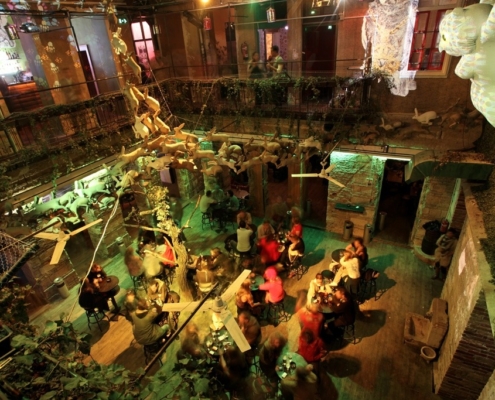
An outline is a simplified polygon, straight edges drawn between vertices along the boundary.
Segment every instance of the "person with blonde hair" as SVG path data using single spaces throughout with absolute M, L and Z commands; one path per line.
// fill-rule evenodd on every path
M 236 294 L 236 298 L 235 298 L 237 309 L 237 313 L 239 314 L 243 311 L 249 311 L 255 315 L 259 315 L 261 311 L 260 303 L 255 303 L 253 297 L 250 287 L 251 285 L 251 280 L 247 278 L 241 285 Z
M 131 277 L 136 277 L 141 276 L 144 272 L 144 268 L 142 260 L 136 253 L 133 246 L 129 245 L 126 250 L 124 256 L 124 262 L 126 265 L 129 273 Z
M 321 311 L 320 305 L 317 303 L 310 303 L 300 309 L 297 313 L 299 320 L 300 325 L 302 330 L 308 329 L 312 331 L 315 337 L 320 337 L 324 320 L 324 317 Z

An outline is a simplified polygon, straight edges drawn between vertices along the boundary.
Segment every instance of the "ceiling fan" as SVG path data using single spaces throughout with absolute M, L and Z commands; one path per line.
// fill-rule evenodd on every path
M 325 168 L 327 163 L 326 161 L 331 153 L 328 153 L 326 157 L 322 160 L 321 164 L 322 168 L 320 172 L 321 173 L 313 173 L 293 174 L 290 176 L 295 177 L 317 177 L 326 179 L 330 182 L 340 187 L 345 187 L 345 185 L 334 179 L 329 176 L 329 175 L 333 169 L 334 169 L 336 164 L 332 164 L 327 168 Z
M 251 272 L 250 270 L 244 270 L 222 295 L 218 296 L 213 300 L 206 301 L 200 309 L 210 309 L 213 313 L 213 323 L 215 324 L 219 321 L 221 321 L 232 337 L 239 349 L 243 352 L 250 350 L 251 348 L 244 335 L 237 324 L 231 312 L 227 308 L 227 304 L 232 298 L 241 285 L 247 278 Z M 198 306 L 199 302 L 184 303 L 167 303 L 163 305 L 162 310 L 168 312 L 179 312 L 192 311 Z
M 35 237 L 43 239 L 53 240 L 57 241 L 51 259 L 50 264 L 57 264 L 59 261 L 66 244 L 69 239 L 79 233 L 85 230 L 90 228 L 92 226 L 102 222 L 101 218 L 73 231 L 69 231 L 68 229 L 62 229 L 57 233 L 52 233 L 42 232 L 33 236 Z

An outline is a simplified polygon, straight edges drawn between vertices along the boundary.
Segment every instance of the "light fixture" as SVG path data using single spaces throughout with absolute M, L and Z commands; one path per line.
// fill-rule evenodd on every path
M 314 15 L 316 12 L 313 8 L 310 12 L 311 15 Z
M 410 162 L 413 155 L 406 154 L 402 154 L 383 152 L 378 152 L 362 150 L 348 150 L 341 149 L 333 152 L 332 155 L 350 155 L 348 156 L 362 155 L 373 156 L 379 159 L 384 160 L 393 159 L 391 160 L 405 161 Z
M 287 24 L 285 27 L 285 30 L 288 30 L 289 28 Z
M 330 30 L 334 29 L 333 28 L 332 25 L 328 25 L 327 29 Z
M 275 22 L 276 18 L 275 13 L 275 9 L 270 6 L 270 7 L 267 11 L 267 21 L 268 23 L 272 23 Z
M 211 30 L 211 19 L 207 16 L 205 16 L 203 20 L 203 26 L 204 30 L 209 31 Z

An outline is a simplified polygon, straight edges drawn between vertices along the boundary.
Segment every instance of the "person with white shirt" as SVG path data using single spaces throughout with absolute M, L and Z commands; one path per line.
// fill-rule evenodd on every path
M 321 293 L 327 294 L 331 293 L 331 289 L 330 282 L 323 277 L 322 273 L 317 273 L 315 278 L 310 283 L 308 292 L 307 297 L 307 303 L 311 305 L 314 301 L 318 301 L 320 300 L 318 296 L 320 292 Z
M 203 213 L 207 213 L 211 204 L 215 204 L 217 203 L 212 197 L 212 192 L 209 190 L 201 197 L 199 207 L 201 212 Z
M 241 253 L 248 253 L 251 249 L 251 243 L 250 239 L 252 234 L 253 234 L 252 230 L 248 227 L 245 221 L 240 221 L 239 227 L 237 230 L 237 251 Z
M 359 259 L 353 256 L 352 252 L 345 250 L 343 256 L 340 261 L 340 267 L 334 279 L 331 284 L 333 286 L 337 286 L 342 278 L 344 278 L 344 285 L 347 291 L 352 294 L 357 294 L 359 288 L 360 270 Z

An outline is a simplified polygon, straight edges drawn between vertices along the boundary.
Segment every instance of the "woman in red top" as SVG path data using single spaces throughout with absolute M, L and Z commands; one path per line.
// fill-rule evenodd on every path
M 261 262 L 267 266 L 270 266 L 274 264 L 278 261 L 280 257 L 279 246 L 278 242 L 275 240 L 274 235 L 270 233 L 265 237 L 261 238 L 258 243 L 258 246 L 260 250 L 260 254 Z
M 324 344 L 320 337 L 315 337 L 313 332 L 309 329 L 303 329 L 299 337 L 299 347 L 297 352 L 309 363 L 313 363 L 318 361 L 327 354 L 326 350 L 324 348 Z
M 292 223 L 291 232 L 290 230 L 289 236 L 296 236 L 300 238 L 302 238 L 303 232 L 303 227 L 299 218 L 300 217 L 294 216 L 293 216 L 291 221 Z
M 298 312 L 299 321 L 302 329 L 303 330 L 307 329 L 311 330 L 315 337 L 319 337 L 321 332 L 324 320 L 324 316 L 320 311 L 320 307 L 318 303 L 312 303 L 302 308 Z

